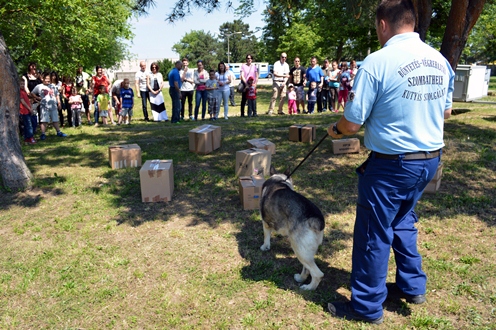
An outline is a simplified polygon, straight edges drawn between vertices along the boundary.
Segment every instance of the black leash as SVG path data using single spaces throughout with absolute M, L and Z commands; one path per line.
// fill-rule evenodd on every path
M 316 149 L 326 138 L 328 135 L 329 134 L 325 134 L 323 137 L 314 147 L 306 156 L 294 170 L 288 175 L 286 180 L 288 180 L 291 176 L 305 161 Z

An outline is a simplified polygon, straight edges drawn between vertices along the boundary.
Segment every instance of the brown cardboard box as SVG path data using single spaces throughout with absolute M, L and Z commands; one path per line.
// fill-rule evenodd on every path
M 147 160 L 140 170 L 140 178 L 141 188 L 142 202 L 166 202 L 171 200 L 174 188 L 173 165 L 173 160 Z
M 357 153 L 360 151 L 360 143 L 359 139 L 355 138 L 350 138 L 346 139 L 332 140 L 333 148 L 333 153 L 336 154 Z
M 437 169 L 436 173 L 431 181 L 435 181 L 439 180 L 442 176 L 443 162 L 440 162 Z
M 424 190 L 425 193 L 435 193 L 439 190 L 441 182 L 442 174 L 443 164 L 444 163 L 440 162 L 433 178 L 428 184 Z
M 236 176 L 249 176 L 254 175 L 268 176 L 269 174 L 271 162 L 271 155 L 270 151 L 263 149 L 252 148 L 236 152 L 236 161 L 235 170 Z
M 289 140 L 291 141 L 302 142 L 311 142 L 315 140 L 316 138 L 316 125 L 307 124 L 305 125 L 294 125 L 290 126 L 289 131 Z
M 428 184 L 424 190 L 425 193 L 435 193 L 439 190 L 441 182 L 441 179 L 437 179 L 439 180 L 431 180 Z
M 259 138 L 257 139 L 248 140 L 247 142 L 249 148 L 254 148 L 263 149 L 267 150 L 271 152 L 271 154 L 275 154 L 276 152 L 275 144 L 271 142 L 265 138 Z
M 189 131 L 189 150 L 196 153 L 203 154 L 207 154 L 221 147 L 221 127 L 212 125 L 203 125 Z
M 239 193 L 242 205 L 244 210 L 249 210 L 258 209 L 259 207 L 262 191 L 262 187 L 265 180 L 263 176 L 254 175 L 252 176 L 241 176 L 239 179 Z
M 140 147 L 136 144 L 128 144 L 124 145 L 117 145 L 109 147 L 109 163 L 112 169 L 118 169 L 128 167 L 137 167 L 141 166 L 141 151 Z

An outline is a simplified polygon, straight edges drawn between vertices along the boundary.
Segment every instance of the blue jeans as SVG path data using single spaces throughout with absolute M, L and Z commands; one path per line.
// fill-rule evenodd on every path
M 198 115 L 200 103 L 201 101 L 202 107 L 202 119 L 204 119 L 205 118 L 207 101 L 207 91 L 205 90 L 196 90 L 196 94 L 195 98 L 196 102 L 195 108 L 195 112 L 194 116 L 196 121 L 198 119 Z
M 219 107 L 221 103 L 221 100 L 223 100 L 224 112 L 224 118 L 227 118 L 228 116 L 228 110 L 229 106 L 228 104 L 230 92 L 230 90 L 229 89 L 225 90 L 219 91 Z
M 99 120 L 99 109 L 97 104 L 98 104 L 96 100 L 97 99 L 97 95 L 95 95 L 93 96 L 94 110 L 94 120 L 95 124 L 97 124 Z
M 23 119 L 24 129 L 24 139 L 28 139 L 33 137 L 37 127 L 37 116 L 35 115 L 28 114 L 26 115 L 21 115 L 22 121 Z
M 376 158 L 373 152 L 368 160 L 356 170 L 359 178 L 352 258 L 351 287 L 352 294 L 351 303 L 356 312 L 368 319 L 376 319 L 382 316 L 383 312 L 382 304 L 385 300 L 387 295 L 386 282 L 390 250 L 391 246 L 395 256 L 396 268 L 396 285 L 406 293 L 412 295 L 425 294 L 427 277 L 422 270 L 422 259 L 417 250 L 417 230 L 414 225 L 418 220 L 414 209 L 424 189 L 435 174 L 441 157 L 424 160 L 403 160 L 402 155 L 396 160 Z
M 143 115 L 145 120 L 147 120 L 149 119 L 147 109 L 147 102 L 149 99 L 149 92 L 147 91 L 139 91 L 142 103 Z
M 178 93 L 176 89 L 174 87 L 170 87 L 169 90 L 169 94 L 172 100 L 172 114 L 171 123 L 175 123 L 180 121 L 181 101 L 180 93 Z

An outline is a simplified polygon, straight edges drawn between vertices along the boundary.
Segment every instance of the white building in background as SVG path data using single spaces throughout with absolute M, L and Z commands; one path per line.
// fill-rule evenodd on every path
M 139 64 L 142 60 L 146 62 L 146 70 L 150 72 L 150 67 L 153 62 L 161 61 L 165 58 L 147 58 L 145 59 L 141 59 L 125 60 L 118 64 L 114 67 L 106 71 L 108 75 L 110 80 L 113 81 L 117 79 L 122 79 L 126 78 L 130 79 L 132 84 L 134 83 L 134 76 L 136 72 L 140 70 Z M 173 62 L 179 60 L 179 58 L 166 58 Z

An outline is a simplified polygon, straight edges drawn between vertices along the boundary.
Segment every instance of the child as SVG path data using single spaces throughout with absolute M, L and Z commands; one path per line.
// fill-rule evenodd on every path
M 296 97 L 296 92 L 293 84 L 289 84 L 288 87 L 288 94 L 287 92 L 288 98 L 288 112 L 290 115 L 295 114 L 297 114 Z
M 31 111 L 32 109 L 30 101 L 27 93 L 25 87 L 25 81 L 22 77 L 20 80 L 19 78 L 20 90 L 20 113 L 24 126 L 24 141 L 29 144 L 35 144 L 36 142 L 33 136 L 37 126 L 37 121 L 36 110 L 35 108 L 34 116 Z
M 351 73 L 349 69 L 348 68 L 347 62 L 342 62 L 341 66 L 341 70 L 339 75 L 339 79 L 340 83 L 338 95 L 338 112 L 340 107 L 345 108 L 346 102 L 348 98 L 348 93 L 351 88 L 350 82 L 351 80 Z
M 218 87 L 218 83 L 215 77 L 215 71 L 210 69 L 209 74 L 209 78 L 205 84 L 207 92 L 208 112 L 210 116 L 210 120 L 217 120 L 218 113 L 220 106 L 219 98 L 217 91 Z
M 68 114 L 68 119 L 69 117 L 69 111 L 71 115 L 70 118 L 72 118 L 72 127 L 80 126 L 81 120 L 82 104 L 82 100 L 81 95 L 77 93 L 77 89 L 74 85 L 71 92 L 71 95 L 68 99 L 68 107 L 69 105 Z
M 58 137 L 67 137 L 67 135 L 60 130 L 58 113 L 58 109 L 61 109 L 60 99 L 58 93 L 58 89 L 51 89 L 50 78 L 50 73 L 43 73 L 43 83 L 38 85 L 32 90 L 31 95 L 36 101 L 40 103 L 40 125 L 42 134 L 40 136 L 40 140 L 45 140 L 46 138 L 45 132 L 48 124 L 52 122 L 53 127 L 56 129 Z
M 99 93 L 97 97 L 97 106 L 99 110 L 99 115 L 102 119 L 103 124 L 106 125 L 108 124 L 107 119 L 109 115 L 110 98 L 109 94 L 105 91 L 105 86 L 100 84 L 99 89 Z
M 250 77 L 247 82 L 247 86 L 245 89 L 246 97 L 248 105 L 248 117 L 255 117 L 257 116 L 256 103 L 256 88 L 254 85 L 254 81 L 253 77 Z
M 314 108 L 317 101 L 317 86 L 315 81 L 314 81 L 310 83 L 310 86 L 306 96 L 307 103 L 308 113 L 311 114 L 314 112 Z
M 122 124 L 121 123 L 124 119 L 126 124 L 130 124 L 132 115 L 133 114 L 132 110 L 134 105 L 134 93 L 130 86 L 130 82 L 127 77 L 123 82 L 120 91 L 120 97 L 121 109 L 118 124 Z

